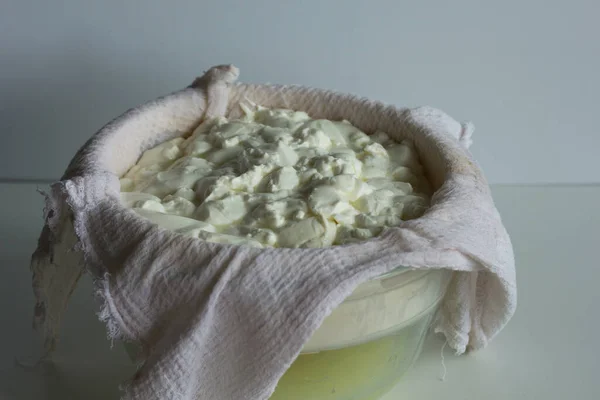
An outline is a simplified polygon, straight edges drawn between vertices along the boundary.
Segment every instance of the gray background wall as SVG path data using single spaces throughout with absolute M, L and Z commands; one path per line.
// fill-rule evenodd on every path
M 54 179 L 59 177 L 77 148 L 103 124 L 129 107 L 182 87 L 212 64 L 231 62 L 241 68 L 243 81 L 256 82 L 295 83 L 350 92 L 402 106 L 426 105 L 438 106 L 460 120 L 472 120 L 476 126 L 474 153 L 492 183 L 579 183 L 600 182 L 600 158 L 595 156 L 600 146 L 600 132 L 595 122 L 599 107 L 600 79 L 600 3 L 596 0 L 557 1 L 527 0 L 482 1 L 478 0 L 430 1 L 295 1 L 275 0 L 165 1 L 151 0 L 57 1 L 3 0 L 0 9 L 0 179 Z

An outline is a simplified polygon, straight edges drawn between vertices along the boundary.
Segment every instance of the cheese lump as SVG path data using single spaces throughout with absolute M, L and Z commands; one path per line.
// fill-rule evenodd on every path
M 188 138 L 175 138 L 144 152 L 138 162 L 121 179 L 121 199 L 123 204 L 161 227 L 211 242 L 248 245 L 258 247 L 324 247 L 366 240 L 380 234 L 384 228 L 398 226 L 402 221 L 419 217 L 428 208 L 431 191 L 412 143 L 406 139 L 397 143 L 382 131 L 369 136 L 346 121 L 337 122 L 311 118 L 304 112 L 244 105 L 245 117 L 238 119 L 214 118 L 201 123 Z

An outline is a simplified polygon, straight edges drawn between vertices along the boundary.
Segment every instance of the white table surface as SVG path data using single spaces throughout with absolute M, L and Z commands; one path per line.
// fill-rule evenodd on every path
M 596 334 L 600 328 L 600 313 L 597 309 L 600 299 L 600 267 L 595 251 L 600 248 L 600 186 L 554 187 L 494 186 L 494 196 L 515 246 L 519 294 L 519 303 L 516 315 L 502 333 L 485 349 L 467 356 L 455 357 L 450 349 L 445 349 L 446 380 L 440 381 L 442 340 L 433 336 L 427 341 L 423 355 L 416 365 L 384 399 L 500 400 L 563 399 L 583 400 L 600 398 L 600 347 Z M 27 361 L 40 352 L 39 338 L 31 329 L 33 298 L 30 282 L 29 259 L 41 227 L 42 199 L 35 191 L 35 184 L 0 184 L 0 269 L 0 400 L 66 399 L 107 400 L 120 398 L 117 386 L 135 371 L 120 346 L 111 348 L 95 315 L 90 283 L 86 280 L 76 291 L 64 321 L 64 329 L 56 363 L 32 371 L 15 366 L 15 358 Z

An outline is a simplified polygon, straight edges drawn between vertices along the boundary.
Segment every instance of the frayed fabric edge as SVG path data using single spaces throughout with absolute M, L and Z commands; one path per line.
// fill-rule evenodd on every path
M 446 317 L 443 316 L 441 310 L 439 310 L 436 316 L 436 318 L 433 324 L 433 332 L 436 334 L 443 334 L 446 343 L 454 350 L 456 355 L 463 355 L 467 350 L 469 339 L 469 334 L 458 330 L 451 325 Z
M 43 335 L 45 352 L 40 361 L 49 358 L 55 350 L 59 337 L 59 325 L 65 310 L 54 307 L 49 304 L 60 300 L 52 299 L 44 282 L 48 267 L 52 265 L 57 246 L 61 244 L 60 237 L 67 224 L 72 224 L 76 241 L 74 246 L 68 250 L 81 253 L 81 261 L 78 265 L 56 266 L 53 272 L 67 276 L 68 268 L 77 268 L 81 269 L 72 287 L 66 295 L 65 304 L 67 304 L 82 272 L 87 272 L 91 275 L 94 287 L 95 298 L 99 305 L 98 319 L 105 324 L 108 338 L 113 344 L 115 340 L 130 340 L 127 336 L 123 334 L 123 325 L 115 308 L 110 292 L 109 281 L 111 276 L 105 271 L 100 276 L 92 269 L 93 257 L 89 250 L 90 246 L 85 239 L 85 231 L 84 212 L 79 210 L 72 200 L 70 191 L 66 181 L 60 181 L 52 184 L 49 191 L 37 190 L 45 197 L 44 216 L 45 224 L 36 249 L 32 256 L 30 267 L 33 274 L 32 283 L 34 294 L 36 301 L 33 320 L 33 328 Z
M 83 257 L 83 267 L 85 271 L 89 273 L 92 278 L 94 289 L 94 296 L 99 304 L 100 309 L 97 313 L 97 316 L 101 322 L 105 324 L 107 334 L 107 338 L 111 341 L 111 348 L 115 340 L 125 340 L 123 333 L 122 324 L 114 306 L 110 292 L 109 281 L 110 283 L 110 275 L 107 271 L 96 271 L 92 267 L 95 263 L 90 249 L 91 247 L 86 239 L 85 216 L 85 211 L 81 211 L 72 199 L 69 192 L 68 186 L 74 189 L 83 191 L 85 188 L 76 188 L 75 185 L 66 185 L 66 182 L 63 186 L 66 203 L 69 207 L 73 217 L 72 222 L 79 249 Z M 102 275 L 98 276 L 98 272 Z

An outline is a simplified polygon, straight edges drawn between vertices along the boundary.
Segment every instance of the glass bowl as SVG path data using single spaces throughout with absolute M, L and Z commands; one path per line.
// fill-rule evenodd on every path
M 362 284 L 328 316 L 306 344 L 298 357 L 280 380 L 270 400 L 376 400 L 391 389 L 419 356 L 424 339 L 447 288 L 452 272 L 448 270 L 412 270 L 402 268 Z

